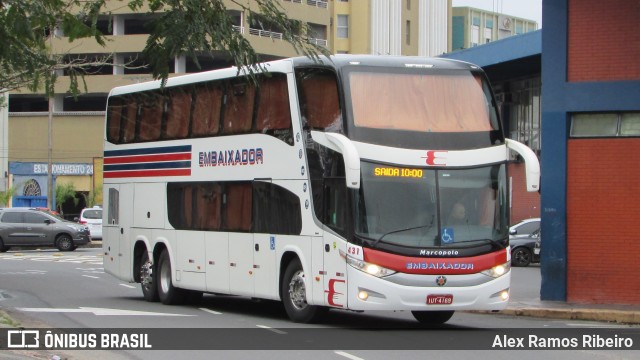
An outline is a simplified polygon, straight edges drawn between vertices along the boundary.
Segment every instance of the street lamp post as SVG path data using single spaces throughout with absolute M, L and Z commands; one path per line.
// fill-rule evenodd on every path
M 52 208 L 53 191 L 52 158 L 52 140 L 53 110 L 54 98 L 51 96 L 49 96 L 48 107 L 49 105 L 48 114 L 48 150 L 47 185 L 47 207 L 52 210 L 56 210 Z

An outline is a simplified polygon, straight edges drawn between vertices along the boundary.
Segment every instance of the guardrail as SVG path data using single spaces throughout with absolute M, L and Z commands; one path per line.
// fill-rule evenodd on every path
M 263 30 L 259 29 L 249 28 L 249 34 L 252 35 L 274 39 L 283 40 L 283 35 L 282 33 Z M 324 39 L 316 38 L 310 38 L 309 41 L 311 43 L 322 46 L 328 46 L 328 40 Z M 245 32 L 243 27 L 234 25 L 233 28 L 234 30 L 244 34 Z
M 283 38 L 283 34 L 281 33 L 251 28 L 249 28 L 249 34 L 258 36 L 271 38 L 274 39 L 278 39 L 282 40 Z

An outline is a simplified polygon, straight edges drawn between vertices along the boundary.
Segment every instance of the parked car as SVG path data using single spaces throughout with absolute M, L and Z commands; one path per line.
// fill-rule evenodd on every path
M 24 208 L 4 208 L 0 210 L 0 252 L 4 252 L 8 250 L 13 246 L 26 247 L 56 247 L 61 251 L 74 251 L 79 245 L 84 245 L 90 242 L 89 230 L 87 226 L 65 220 L 46 211 Z
M 89 227 L 90 235 L 92 239 L 102 239 L 102 218 L 103 212 L 102 208 L 96 206 L 92 208 L 86 208 L 81 211 L 79 218 L 76 218 L 76 221 Z
M 509 232 L 510 236 L 509 240 L 511 249 L 511 260 L 512 266 L 527 266 L 531 263 L 535 263 L 540 262 L 540 255 L 539 251 L 540 247 L 540 218 L 533 218 L 531 219 L 526 219 L 511 227 Z
M 525 219 L 510 227 L 509 233 L 510 235 L 510 239 L 515 238 L 524 237 L 528 237 L 539 229 L 540 229 L 540 225 L 541 219 L 539 218 L 532 218 L 528 219 Z

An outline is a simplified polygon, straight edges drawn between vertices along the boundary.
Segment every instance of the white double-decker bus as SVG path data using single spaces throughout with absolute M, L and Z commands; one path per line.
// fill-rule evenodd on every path
M 443 323 L 457 310 L 501 310 L 508 304 L 510 281 L 510 256 L 508 240 L 509 190 L 507 168 L 510 149 L 519 153 L 526 162 L 528 189 L 538 191 L 539 167 L 536 155 L 524 145 L 504 138 L 491 90 L 481 68 L 459 61 L 413 57 L 337 56 L 317 62 L 302 57 L 265 63 L 263 71 L 251 77 L 233 68 L 170 78 L 163 88 L 159 81 L 114 88 L 108 99 L 104 160 L 104 263 L 106 271 L 125 281 L 140 282 L 145 300 L 174 304 L 199 300 L 203 293 L 230 294 L 282 301 L 292 321 L 311 322 L 329 308 L 359 310 L 408 310 L 421 322 Z

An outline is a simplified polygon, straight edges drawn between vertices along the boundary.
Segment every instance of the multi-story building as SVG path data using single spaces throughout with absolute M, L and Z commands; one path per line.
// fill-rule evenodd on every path
M 456 50 L 469 48 L 505 38 L 514 35 L 518 35 L 537 30 L 538 26 L 536 22 L 531 20 L 516 17 L 500 13 L 483 10 L 470 7 L 454 7 L 452 10 L 452 41 L 451 50 Z
M 451 12 L 451 0 L 333 0 L 330 49 L 334 53 L 393 55 L 437 56 L 450 51 L 451 28 L 449 20 Z
M 108 65 L 92 67 L 90 75 L 85 76 L 86 90 L 77 100 L 68 95 L 69 77 L 61 73 L 57 83 L 53 104 L 53 120 L 49 129 L 48 110 L 48 99 L 41 94 L 24 91 L 11 93 L 9 97 L 9 116 L 0 121 L 3 136 L 0 136 L 0 149 L 8 149 L 7 156 L 2 157 L 6 175 L 3 182 L 18 189 L 13 199 L 13 206 L 45 206 L 47 202 L 47 164 L 49 157 L 49 144 L 48 133 L 52 133 L 51 148 L 54 183 L 72 182 L 77 190 L 85 193 L 101 187 L 101 167 L 106 99 L 109 92 L 113 87 L 151 80 L 151 76 L 141 52 L 144 48 L 149 35 L 146 25 L 158 15 L 134 12 L 120 1 L 108 0 L 107 6 L 112 15 L 100 18 L 98 24 L 106 39 L 106 47 L 90 38 L 69 42 L 62 32 L 53 40 L 53 53 L 63 54 L 66 61 L 100 59 L 111 55 Z M 280 0 L 281 5 L 289 17 L 303 21 L 312 29 L 312 41 L 327 48 L 333 53 L 352 53 L 435 56 L 450 50 L 450 26 L 451 0 Z M 245 35 L 263 61 L 297 56 L 290 44 L 284 41 L 278 25 L 245 11 L 234 1 L 224 0 L 237 31 Z M 204 54 L 198 58 L 199 68 L 191 58 L 177 57 L 170 65 L 170 76 L 231 66 L 231 59 L 223 52 L 215 54 Z
M 107 95 L 113 87 L 151 80 L 150 71 L 145 67 L 141 52 L 145 46 L 148 35 L 145 25 L 153 19 L 153 15 L 132 12 L 122 1 L 108 0 L 108 9 L 113 15 L 101 18 L 98 24 L 106 39 L 106 46 L 102 46 L 92 39 L 84 39 L 69 43 L 62 32 L 53 40 L 53 52 L 65 55 L 65 60 L 101 58 L 106 55 L 112 55 L 112 64 L 91 69 L 91 75 L 85 76 L 86 92 L 79 96 L 77 101 L 68 95 L 69 77 L 62 73 L 57 83 L 53 105 L 54 116 L 50 130 L 48 122 L 48 99 L 41 94 L 24 91 L 11 93 L 9 97 L 9 117 L 1 119 L 0 149 L 8 149 L 7 156 L 3 157 L 7 171 L 3 182 L 16 187 L 13 206 L 44 206 L 47 202 L 47 167 L 49 147 L 48 134 L 52 133 L 52 155 L 54 182 L 73 182 L 77 191 L 88 192 L 101 185 L 100 171 L 93 168 L 94 164 L 99 166 L 103 153 L 104 113 Z M 233 1 L 225 0 L 228 10 L 234 19 L 236 30 L 244 34 L 264 61 L 297 55 L 290 44 L 283 40 L 276 24 L 271 24 L 255 15 L 251 16 Z M 313 42 L 327 47 L 331 15 L 330 2 L 319 0 L 283 0 L 281 4 L 289 17 L 307 22 L 313 30 Z M 170 66 L 171 75 L 194 72 L 230 66 L 231 60 L 222 52 L 213 56 L 203 54 L 198 60 L 200 68 L 190 59 L 183 57 L 176 58 Z

